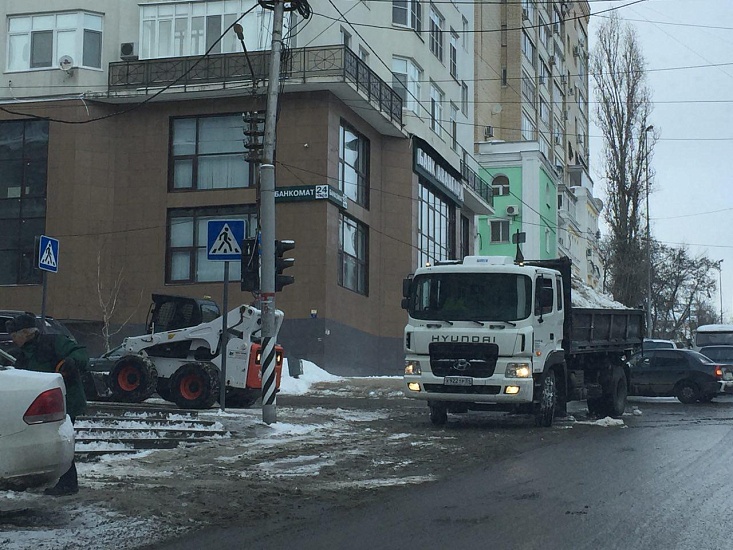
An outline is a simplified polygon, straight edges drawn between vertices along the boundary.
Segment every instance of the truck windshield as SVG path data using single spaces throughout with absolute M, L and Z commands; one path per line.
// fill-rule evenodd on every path
M 416 276 L 413 281 L 409 304 L 409 313 L 413 318 L 426 320 L 475 321 L 514 321 L 527 318 L 531 314 L 532 296 L 532 280 L 526 275 L 503 273 L 435 273 Z
M 695 343 L 697 348 L 705 346 L 716 345 L 733 345 L 733 331 L 722 331 L 698 331 L 696 334 L 696 338 Z

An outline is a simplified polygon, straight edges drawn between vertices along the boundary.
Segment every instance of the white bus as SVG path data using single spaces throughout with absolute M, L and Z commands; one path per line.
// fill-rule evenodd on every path
M 708 325 L 699 326 L 696 331 L 694 340 L 693 349 L 699 351 L 701 347 L 715 345 L 729 345 L 733 346 L 733 325 L 721 324 L 712 324 Z

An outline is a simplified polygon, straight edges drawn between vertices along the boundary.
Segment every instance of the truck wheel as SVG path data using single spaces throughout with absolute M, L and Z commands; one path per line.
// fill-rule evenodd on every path
M 675 389 L 675 395 L 679 401 L 685 404 L 692 404 L 698 401 L 700 397 L 700 392 L 698 386 L 693 382 L 688 380 L 684 380 L 679 383 Z
M 430 419 L 432 424 L 437 426 L 441 426 L 447 424 L 447 408 L 444 404 L 436 403 L 429 403 Z
M 121 402 L 138 403 L 148 399 L 155 391 L 157 380 L 157 370 L 152 363 L 141 356 L 135 355 L 129 355 L 119 359 L 108 376 L 108 383 L 112 400 Z
M 548 370 L 543 376 L 541 385 L 539 402 L 535 406 L 535 425 L 543 427 L 549 427 L 552 425 L 557 401 L 557 394 L 556 379 L 554 370 Z
M 249 390 L 234 388 L 229 388 L 226 392 L 225 402 L 227 406 L 230 406 L 236 408 L 250 408 L 257 400 L 262 393 L 258 390 Z
M 170 398 L 178 407 L 186 409 L 206 409 L 211 407 L 218 398 L 219 386 L 218 370 L 213 365 L 205 363 L 187 363 L 180 367 L 172 376 L 170 382 Z
M 625 410 L 628 393 L 628 387 L 625 373 L 622 367 L 617 365 L 613 369 L 611 389 L 611 393 L 606 399 L 606 404 L 607 414 L 613 418 L 618 418 L 622 416 Z

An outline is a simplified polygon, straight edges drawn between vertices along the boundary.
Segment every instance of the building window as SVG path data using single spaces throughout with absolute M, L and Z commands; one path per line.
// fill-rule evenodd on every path
M 253 187 L 255 170 L 244 160 L 243 147 L 243 123 L 241 115 L 227 115 L 206 117 L 171 119 L 171 158 L 169 170 L 169 189 L 176 191 L 183 190 L 203 190 Z
M 494 220 L 490 222 L 491 232 L 491 243 L 509 243 L 509 235 L 510 225 L 509 220 Z
M 430 127 L 438 136 L 442 136 L 443 105 L 444 93 L 433 84 L 431 84 L 430 97 L 430 115 L 431 113 Z
M 47 121 L 14 121 L 0 123 L 0 236 L 0 285 L 41 284 L 42 272 L 36 268 L 35 238 L 45 232 L 47 167 L 48 159 L 48 137 L 49 125 Z
M 530 62 L 533 67 L 535 67 L 536 60 L 536 49 L 534 44 L 529 37 L 529 35 L 524 31 L 522 31 L 522 51 L 524 55 Z
M 338 284 L 359 294 L 368 295 L 368 260 L 367 256 L 368 244 L 368 232 L 366 226 L 341 213 L 339 217 L 339 269 Z
M 469 92 L 467 83 L 463 80 L 461 83 L 461 110 L 464 115 L 468 116 L 469 102 Z
M 402 99 L 403 108 L 413 111 L 417 114 L 421 93 L 421 86 L 422 70 L 410 59 L 394 57 L 392 61 L 393 83 L 393 87 Z
M 452 258 L 455 252 L 454 245 L 455 208 L 445 198 L 433 191 L 421 181 L 419 198 L 418 239 L 419 247 L 418 256 L 419 266 L 423 266 L 428 262 L 434 262 Z
M 8 17 L 8 48 L 7 71 L 22 71 L 32 69 L 57 68 L 59 59 L 63 56 L 71 56 L 75 66 L 101 69 L 102 31 L 103 16 L 84 12 L 65 12 L 14 17 Z
M 458 44 L 459 38 L 457 34 L 451 29 L 449 52 L 450 56 L 450 72 L 451 76 L 457 79 L 457 70 L 458 62 L 457 58 L 458 54 Z
M 436 9 L 431 5 L 430 12 L 429 43 L 431 52 L 436 56 L 438 60 L 443 61 L 443 51 L 444 47 L 443 42 L 443 33 L 444 19 Z
M 524 111 L 522 111 L 521 122 L 521 139 L 527 141 L 532 141 L 535 139 L 536 127 L 534 123 L 528 114 Z
M 539 111 L 540 119 L 543 123 L 549 127 L 550 123 L 550 113 L 549 106 L 547 101 L 544 97 L 540 96 L 539 101 Z
M 348 32 L 342 27 L 340 30 L 341 34 L 341 41 L 343 45 L 350 49 L 351 49 L 352 45 L 352 37 L 350 33 Z
M 409 27 L 419 34 L 421 31 L 421 23 L 422 9 L 421 0 L 393 0 L 392 20 L 394 24 Z
M 458 151 L 458 137 L 457 132 L 458 128 L 458 124 L 457 120 L 459 111 L 457 106 L 451 102 L 450 105 L 450 117 L 449 128 L 451 140 L 451 149 L 454 151 Z
M 464 17 L 462 17 L 462 31 L 461 36 L 462 46 L 464 51 L 468 51 L 468 45 L 469 27 L 468 20 Z
M 232 219 L 245 220 L 245 238 L 255 238 L 257 227 L 256 207 L 252 205 L 238 206 L 210 207 L 191 209 L 173 209 L 168 211 L 167 224 L 166 283 L 190 283 L 223 281 L 224 273 L 224 262 L 211 261 L 207 259 L 208 220 Z M 230 262 L 230 280 L 238 280 L 241 276 L 241 262 Z
M 510 193 L 510 188 L 509 179 L 503 175 L 499 175 L 494 178 L 492 182 L 492 190 L 493 196 L 508 196 Z
M 241 46 L 235 33 L 227 30 L 242 16 L 241 1 L 210 0 L 205 2 L 168 2 L 141 6 L 141 59 L 203 55 L 211 48 L 211 53 L 233 53 L 241 51 Z M 257 13 L 251 16 L 246 16 L 239 21 L 243 28 L 249 50 L 269 48 L 272 24 L 270 11 L 259 7 Z
M 533 106 L 535 101 L 536 92 L 536 88 L 535 84 L 534 79 L 523 72 L 521 87 L 524 98 Z
M 339 151 L 339 189 L 350 199 L 367 209 L 369 205 L 369 173 L 370 141 L 343 121 L 340 126 Z

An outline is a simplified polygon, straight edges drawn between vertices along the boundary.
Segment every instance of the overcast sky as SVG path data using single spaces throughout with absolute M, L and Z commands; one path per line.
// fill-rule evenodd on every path
M 733 112 L 733 0 L 646 0 L 630 5 L 634 0 L 599 1 L 590 0 L 592 14 L 613 7 L 625 6 L 617 10 L 620 17 L 636 29 L 647 64 L 649 84 L 654 105 L 650 121 L 659 137 L 651 164 L 655 176 L 650 197 L 651 229 L 653 238 L 665 244 L 676 246 L 686 244 L 693 255 L 705 254 L 713 261 L 722 260 L 723 302 L 724 322 L 733 323 Z M 601 134 L 591 123 L 590 156 L 595 195 L 605 201 L 605 183 L 601 175 Z M 590 18 L 589 41 L 592 48 L 599 23 L 603 21 L 602 15 Z M 711 297 L 719 314 L 720 294 Z

